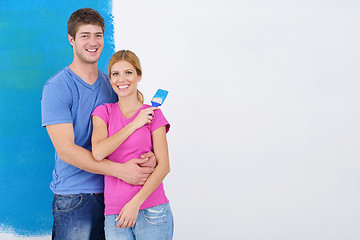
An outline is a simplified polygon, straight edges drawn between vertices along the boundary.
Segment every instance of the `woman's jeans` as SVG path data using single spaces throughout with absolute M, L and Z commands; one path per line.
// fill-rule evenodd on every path
M 171 240 L 173 236 L 174 223 L 173 222 L 173 217 L 169 203 L 167 203 L 145 209 L 139 211 L 138 216 L 136 222 L 134 226 L 129 228 L 116 228 L 117 221 L 114 221 L 118 215 L 105 215 L 105 231 L 106 239 L 109 240 L 117 239 L 126 240 Z
M 65 195 L 60 195 L 54 194 L 52 209 L 53 215 L 53 224 L 52 239 L 59 240 L 105 240 L 104 227 L 104 198 L 103 194 L 87 194 L 79 193 L 81 194 Z

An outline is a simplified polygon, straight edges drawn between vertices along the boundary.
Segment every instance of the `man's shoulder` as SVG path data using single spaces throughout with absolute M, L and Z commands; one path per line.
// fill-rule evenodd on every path
M 48 81 L 58 81 L 64 78 L 69 78 L 69 74 L 67 74 L 66 69 L 66 68 L 67 67 L 63 68 L 57 72 L 51 77 L 50 77 Z
M 109 76 L 100 69 L 98 69 L 98 70 L 100 74 L 105 76 L 107 77 Z
M 99 75 L 100 79 L 101 79 L 106 82 L 109 82 L 109 78 L 108 75 L 101 70 L 99 69 L 98 73 L 99 71 Z
M 43 87 L 43 93 L 46 92 L 50 94 L 54 94 L 57 95 L 61 94 L 62 95 L 71 93 L 71 89 L 73 88 L 71 82 L 71 78 L 66 70 L 66 67 L 60 70 L 47 80 Z
M 45 86 L 49 84 L 62 85 L 66 83 L 70 78 L 69 74 L 66 72 L 66 68 L 64 68 L 60 70 L 59 71 L 49 78 L 45 84 Z

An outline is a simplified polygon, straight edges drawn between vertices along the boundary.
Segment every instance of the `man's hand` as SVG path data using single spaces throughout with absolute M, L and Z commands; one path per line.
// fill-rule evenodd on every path
M 132 159 L 126 162 L 121 164 L 117 163 L 113 165 L 112 173 L 111 175 L 116 177 L 132 185 L 144 185 L 147 179 L 154 170 L 156 166 L 157 162 L 154 153 L 149 152 L 141 156 L 141 159 Z
M 150 175 L 154 170 L 154 168 L 152 167 L 140 167 L 141 163 L 142 164 L 150 160 L 140 159 L 132 159 L 127 162 L 121 164 L 120 169 L 117 170 L 118 174 L 116 177 L 130 184 L 135 185 L 144 185 L 145 182 Z
M 145 160 L 147 161 L 141 164 L 138 165 L 141 167 L 148 167 L 155 168 L 157 164 L 157 161 L 154 153 L 153 152 L 149 152 L 142 155 L 141 154 L 141 158 L 144 160 Z

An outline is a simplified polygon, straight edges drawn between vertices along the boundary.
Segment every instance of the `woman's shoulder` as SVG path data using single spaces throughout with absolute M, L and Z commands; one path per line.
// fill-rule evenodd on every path
M 143 104 L 141 107 L 141 109 L 145 109 L 153 106 L 147 104 Z
M 112 112 L 112 110 L 116 107 L 117 103 L 104 103 L 106 104 L 99 105 L 94 109 L 98 111 Z
M 106 103 L 102 105 L 105 106 L 105 107 L 110 109 L 111 108 L 116 108 L 118 104 L 117 102 L 113 103 Z

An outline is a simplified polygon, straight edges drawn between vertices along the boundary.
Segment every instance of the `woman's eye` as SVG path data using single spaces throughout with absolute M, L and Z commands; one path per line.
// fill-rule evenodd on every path
M 119 74 L 115 72 L 111 74 L 113 75 L 111 76 L 117 76 Z
M 132 74 L 132 72 L 131 71 L 127 71 L 126 74 Z

